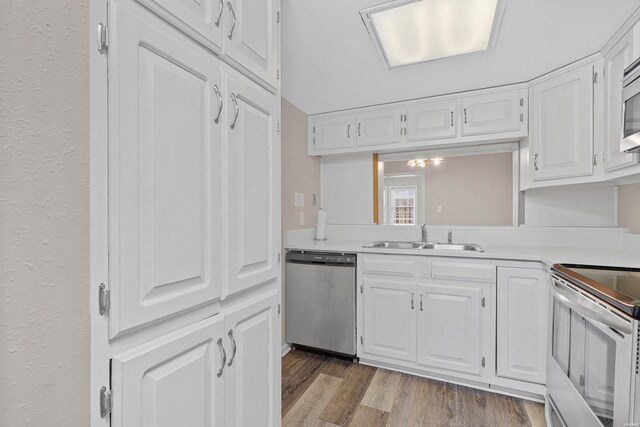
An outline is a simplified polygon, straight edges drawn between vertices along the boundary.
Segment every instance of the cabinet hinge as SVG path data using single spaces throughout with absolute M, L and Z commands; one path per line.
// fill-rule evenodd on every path
M 482 357 L 481 362 L 481 366 L 484 368 L 486 364 L 485 357 Z
M 277 69 L 277 78 L 279 81 L 280 77 L 280 69 Z
M 277 306 L 277 314 L 280 315 L 281 313 L 281 304 L 278 303 Z
M 593 157 L 593 166 L 597 166 L 598 164 L 598 156 L 596 153 Z
M 312 128 L 312 133 L 315 134 L 316 132 L 316 128 L 314 125 Z
M 594 72 L 593 75 L 593 83 L 596 84 L 598 83 L 598 72 Z
M 112 394 L 111 390 L 108 390 L 106 386 L 102 386 L 100 390 L 100 397 L 99 395 L 100 403 L 100 414 L 103 419 L 107 417 L 107 415 L 111 414 L 112 410 Z
M 364 344 L 364 340 L 362 335 L 360 338 L 360 342 L 362 346 Z
M 524 116 L 524 114 L 522 113 L 520 113 L 520 121 L 523 122 Z
M 97 25 L 97 48 L 99 53 L 102 54 L 106 53 L 109 44 L 108 39 L 108 29 L 107 25 L 102 23 L 100 20 Z
M 524 99 L 522 98 L 520 98 L 520 106 L 523 107 L 523 105 Z
M 277 255 L 277 261 L 279 265 L 281 262 L 281 254 L 279 251 Z
M 585 379 L 584 375 L 580 375 L 579 381 L 579 385 L 582 387 L 584 387 L 585 383 Z
M 484 308 L 486 305 L 486 301 L 485 297 L 482 297 L 481 300 L 481 306 Z
M 110 306 L 110 290 L 103 282 L 99 286 L 98 302 L 99 308 L 99 313 L 102 317 L 108 313 Z
M 363 294 L 363 287 L 361 284 L 360 289 L 360 293 Z
M 280 11 L 277 11 L 276 14 L 276 20 L 279 25 L 280 22 Z
M 277 124 L 277 133 L 280 134 L 281 129 L 280 125 L 280 121 L 278 119 Z

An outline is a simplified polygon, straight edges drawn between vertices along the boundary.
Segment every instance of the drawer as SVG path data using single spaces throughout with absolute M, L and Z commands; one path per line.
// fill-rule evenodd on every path
M 496 283 L 496 266 L 488 264 L 478 264 L 466 262 L 445 261 L 433 261 L 431 264 L 431 277 L 434 279 L 461 280 L 474 282 L 491 283 Z
M 408 277 L 415 277 L 416 273 L 416 260 L 409 257 L 370 256 L 362 257 L 361 265 L 363 273 L 368 274 L 388 275 Z

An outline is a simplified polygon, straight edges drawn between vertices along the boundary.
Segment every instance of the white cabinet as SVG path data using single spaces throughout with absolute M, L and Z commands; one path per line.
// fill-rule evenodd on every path
M 637 56 L 635 47 L 638 43 L 635 39 L 635 33 L 632 29 L 621 39 L 617 42 L 605 56 L 605 124 L 604 147 L 604 170 L 611 171 L 638 163 L 638 155 L 630 153 L 620 153 L 620 146 L 622 135 L 622 82 L 624 69 L 630 65 Z
M 382 109 L 373 111 L 357 114 L 356 146 L 371 146 L 388 144 L 400 142 L 403 138 L 405 130 L 403 126 L 404 114 L 404 110 L 400 109 Z
M 185 425 L 203 427 L 224 426 L 225 401 L 224 380 L 219 374 L 224 370 L 224 346 L 223 342 L 224 320 L 223 315 L 217 315 L 114 357 L 112 361 L 112 392 L 114 401 L 111 422 L 113 426 L 169 426 Z
M 524 91 L 506 91 L 464 98 L 461 100 L 462 112 L 462 136 L 508 132 L 515 132 L 520 130 L 524 127 L 526 130 L 526 113 L 525 100 L 526 96 Z
M 279 0 L 204 0 L 200 1 L 182 0 L 137 0 L 187 34 L 216 52 L 220 52 L 234 64 L 240 65 L 275 88 L 278 84 L 279 75 L 279 35 Z
M 541 269 L 499 267 L 498 271 L 497 290 L 497 376 L 541 384 L 545 383 L 546 375 L 548 307 L 548 271 Z
M 532 103 L 530 133 L 529 170 L 534 181 L 592 175 L 593 171 L 594 152 L 593 137 L 593 65 L 589 64 L 541 82 L 530 88 L 530 97 Z
M 280 346 L 280 325 L 277 311 L 278 297 L 277 292 L 271 292 L 262 298 L 243 303 L 225 312 L 225 338 L 228 344 L 227 351 L 227 364 L 224 372 L 226 405 L 225 425 L 242 427 L 265 426 L 274 427 L 280 425 L 280 403 L 281 399 L 280 388 L 280 365 L 281 361 Z
M 416 341 L 415 337 L 416 325 L 416 284 L 412 281 L 402 281 L 393 276 L 387 277 L 382 276 L 375 279 L 363 278 L 363 318 L 361 335 L 364 354 L 383 356 L 400 360 L 415 361 L 416 357 Z
M 456 106 L 456 101 L 446 101 L 442 102 L 428 102 L 407 107 L 406 132 L 408 141 L 413 141 L 428 140 L 446 138 L 455 138 L 457 134 L 456 117 L 455 118 Z
M 310 152 L 321 152 L 327 150 L 352 148 L 354 144 L 355 115 L 334 115 L 325 117 L 309 119 L 309 132 Z
M 437 283 L 418 283 L 418 331 L 417 339 L 418 347 L 417 358 L 418 364 L 434 368 L 456 371 L 481 377 L 488 362 L 491 367 L 491 309 L 491 285 L 456 281 L 442 281 Z
M 111 338 L 221 297 L 221 214 L 218 208 L 221 204 L 222 160 L 222 124 L 213 120 L 217 107 L 217 94 L 222 90 L 220 62 L 184 36 L 134 2 L 112 5 L 112 28 L 109 55 L 109 211 L 109 269 L 111 296 L 109 328 Z
M 263 89 L 244 79 L 227 74 L 226 79 L 226 107 L 223 125 L 227 136 L 226 152 L 227 174 L 226 185 L 226 242 L 227 280 L 224 287 L 223 297 L 275 279 L 278 275 L 279 225 L 279 173 L 276 167 L 279 158 L 278 115 L 278 99 Z

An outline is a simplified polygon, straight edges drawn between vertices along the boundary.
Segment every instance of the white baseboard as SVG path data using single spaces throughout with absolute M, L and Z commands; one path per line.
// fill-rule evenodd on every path
M 288 343 L 284 343 L 283 345 L 282 343 L 281 353 L 281 357 L 284 357 L 290 350 L 291 352 L 291 348 Z

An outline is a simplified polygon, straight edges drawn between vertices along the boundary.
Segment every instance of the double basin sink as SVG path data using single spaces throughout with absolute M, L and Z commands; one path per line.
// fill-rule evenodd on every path
M 397 249 L 414 249 L 437 250 L 484 252 L 484 250 L 477 244 L 471 244 L 465 243 L 461 244 L 447 243 L 433 243 L 398 241 L 376 241 L 363 246 L 363 248 Z

